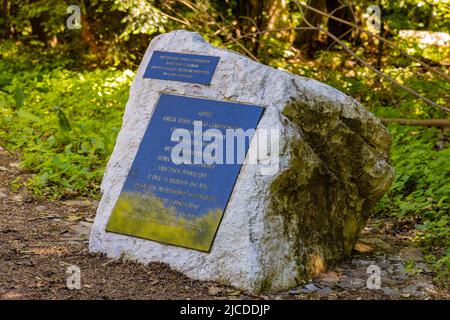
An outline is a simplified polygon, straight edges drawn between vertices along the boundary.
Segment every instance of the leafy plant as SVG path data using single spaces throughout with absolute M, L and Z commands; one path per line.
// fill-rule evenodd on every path
M 54 198 L 81 196 L 97 197 L 99 184 L 105 165 L 114 145 L 115 138 L 119 130 L 121 118 L 126 101 L 130 82 L 134 72 L 127 70 L 120 71 L 113 69 L 80 72 L 57 68 L 50 71 L 42 72 L 38 68 L 27 71 L 17 72 L 9 84 L 0 89 L 10 93 L 11 98 L 4 99 L 8 102 L 0 105 L 0 140 L 7 148 L 21 153 L 21 167 L 34 174 L 28 180 L 23 182 L 36 196 Z M 0 83 L 7 83 L 2 76 L 10 77 L 10 65 L 0 61 Z M 22 87 L 12 84 L 19 81 Z
M 433 266 L 439 274 L 438 278 L 446 278 L 450 273 L 450 163 L 450 151 L 448 147 L 443 148 L 437 147 L 450 137 L 448 133 L 444 134 L 438 129 L 395 126 L 389 126 L 390 131 L 393 138 L 392 154 L 391 158 L 396 170 L 396 178 L 390 190 L 378 204 L 378 212 L 386 215 L 395 217 L 399 220 L 412 220 L 416 222 L 417 234 L 417 239 L 429 252 L 434 254 Z

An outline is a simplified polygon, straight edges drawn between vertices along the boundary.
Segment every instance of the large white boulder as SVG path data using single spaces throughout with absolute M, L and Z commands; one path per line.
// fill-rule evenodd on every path
M 237 53 L 215 47 L 207 43 L 199 34 L 185 31 L 176 31 L 156 37 L 149 45 L 132 85 L 120 132 L 102 182 L 102 195 L 90 239 L 90 252 L 104 252 L 110 257 L 124 257 L 146 263 L 154 261 L 163 262 L 195 279 L 214 280 L 254 292 L 282 290 L 294 286 L 300 281 L 320 272 L 349 254 L 370 214 L 371 208 L 390 186 L 395 173 L 388 162 L 390 139 L 387 131 L 377 119 L 352 98 L 331 87 L 314 80 L 294 75 L 253 61 Z M 280 161 L 278 174 L 262 175 L 258 166 L 245 163 L 242 167 L 210 252 L 206 253 L 104 231 L 146 128 L 160 92 L 255 104 L 267 108 L 257 128 L 280 129 Z M 154 50 L 217 56 L 220 60 L 210 86 L 188 83 L 142 78 Z

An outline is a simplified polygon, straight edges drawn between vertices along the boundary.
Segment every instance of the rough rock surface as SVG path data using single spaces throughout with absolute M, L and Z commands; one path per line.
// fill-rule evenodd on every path
M 388 133 L 377 118 L 363 108 L 358 102 L 333 88 L 314 80 L 298 76 L 260 64 L 238 54 L 211 46 L 199 34 L 185 31 L 176 31 L 155 37 L 148 48 L 132 85 L 123 120 L 123 125 L 102 182 L 102 195 L 90 239 L 90 251 L 103 252 L 112 257 L 124 256 L 142 262 L 161 261 L 193 278 L 223 282 L 254 292 L 281 290 L 296 286 L 299 281 L 312 277 L 349 254 L 370 214 L 371 208 L 387 190 L 394 176 L 393 168 L 388 163 L 390 140 Z M 122 187 L 160 92 L 164 92 L 261 105 L 267 108 L 257 128 L 280 129 L 280 171 L 274 175 L 261 175 L 258 166 L 247 164 L 243 165 L 210 253 L 206 253 L 162 244 L 156 242 L 105 232 L 105 226 Z M 210 86 L 163 80 L 143 79 L 145 69 L 154 50 L 220 56 L 220 61 Z

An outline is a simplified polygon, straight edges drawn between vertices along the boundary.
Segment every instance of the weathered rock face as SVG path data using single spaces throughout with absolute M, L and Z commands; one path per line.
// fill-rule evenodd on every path
M 335 89 L 317 81 L 283 72 L 250 60 L 238 54 L 211 46 L 199 34 L 185 31 L 177 31 L 155 37 L 147 50 L 131 88 L 121 130 L 102 182 L 102 196 L 90 240 L 90 251 L 104 252 L 111 257 L 124 256 L 141 262 L 162 261 L 193 278 L 227 283 L 255 292 L 280 290 L 295 286 L 300 281 L 320 272 L 349 254 L 375 203 L 388 189 L 395 173 L 388 162 L 390 139 L 385 127 L 356 101 Z M 210 253 L 206 253 L 162 244 L 156 242 L 105 232 L 105 227 L 122 187 L 157 100 L 160 91 L 206 98 L 257 104 L 267 108 L 257 128 L 280 129 L 280 169 L 276 175 L 261 175 L 258 166 L 243 164 Z M 220 61 L 210 86 L 142 78 L 144 71 L 154 50 L 220 56 Z

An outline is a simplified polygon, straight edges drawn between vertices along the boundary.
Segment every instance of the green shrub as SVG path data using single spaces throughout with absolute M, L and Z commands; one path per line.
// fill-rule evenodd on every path
M 422 128 L 398 126 L 394 125 L 389 127 L 393 140 L 391 160 L 396 170 L 396 178 L 389 191 L 378 204 L 378 212 L 395 217 L 399 220 L 409 220 L 416 223 L 417 235 L 416 239 L 430 253 L 429 260 L 439 273 L 438 278 L 448 279 L 450 275 L 450 150 L 443 141 L 450 140 L 449 135 L 435 128 Z
M 97 197 L 99 184 L 104 170 L 105 164 L 113 148 L 116 136 L 120 128 L 122 115 L 127 99 L 130 82 L 134 74 L 128 70 L 121 71 L 112 69 L 76 72 L 61 68 L 45 70 L 37 66 L 28 70 L 16 70 L 6 63 L 0 61 L 0 111 L 2 115 L 0 119 L 0 142 L 11 150 L 17 150 L 21 155 L 20 166 L 33 174 L 29 180 L 23 182 L 36 196 L 54 198 L 77 196 Z

